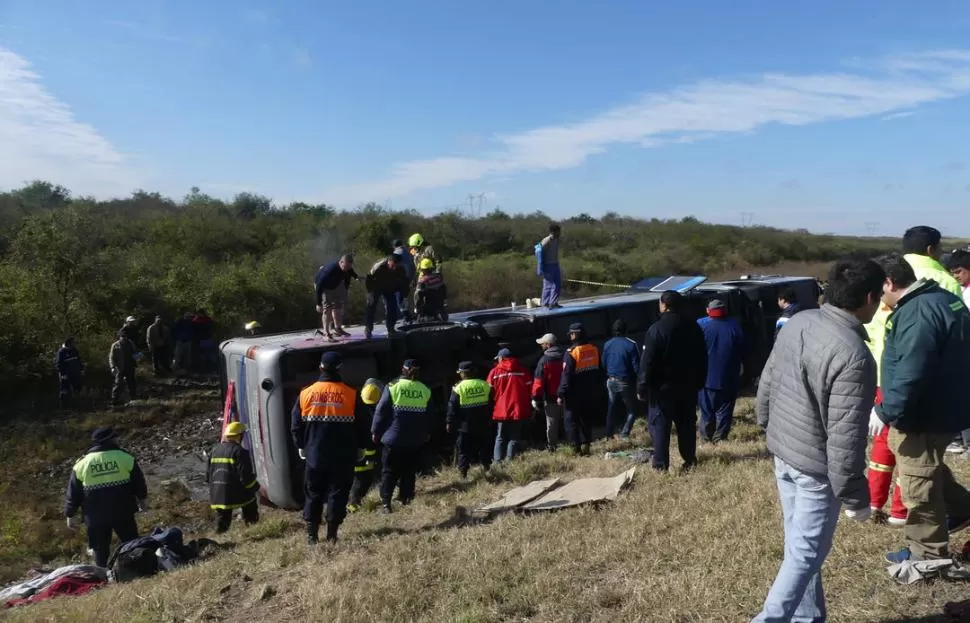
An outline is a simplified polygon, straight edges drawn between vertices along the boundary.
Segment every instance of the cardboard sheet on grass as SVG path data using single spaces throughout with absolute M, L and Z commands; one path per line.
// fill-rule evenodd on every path
M 479 508 L 478 511 L 492 514 L 510 510 L 534 511 L 555 510 L 597 502 L 615 500 L 623 488 L 632 482 L 636 467 L 633 467 L 616 476 L 605 478 L 588 478 L 576 480 L 561 486 L 559 479 L 534 481 L 525 486 L 514 489 L 505 494 L 499 501 Z

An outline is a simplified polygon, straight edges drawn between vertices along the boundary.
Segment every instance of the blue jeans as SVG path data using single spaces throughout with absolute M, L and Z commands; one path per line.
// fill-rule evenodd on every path
M 783 510 L 784 526 L 784 560 L 760 613 L 752 623 L 819 622 L 826 620 L 826 611 L 820 570 L 831 548 L 839 514 L 841 503 L 834 495 L 827 478 L 804 474 L 775 457 L 775 473 Z
M 608 408 L 606 424 L 606 437 L 612 437 L 619 419 L 623 418 L 624 424 L 621 430 L 622 436 L 629 436 L 637 414 L 637 400 L 634 384 L 611 376 L 607 381 L 608 399 Z
M 516 452 L 521 433 L 522 421 L 499 421 L 498 423 L 493 455 L 493 462 L 498 463 L 503 460 L 503 455 L 506 460 L 512 459 Z
M 542 269 L 542 275 L 543 283 L 541 295 L 541 306 L 553 307 L 558 304 L 562 286 L 561 271 L 558 263 L 554 264 L 543 264 Z

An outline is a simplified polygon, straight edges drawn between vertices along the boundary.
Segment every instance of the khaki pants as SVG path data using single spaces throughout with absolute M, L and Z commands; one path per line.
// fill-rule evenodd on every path
M 956 481 L 948 466 L 944 462 L 945 449 L 952 440 L 953 434 L 904 433 L 892 427 L 888 436 L 889 447 L 896 456 L 899 482 L 903 496 L 903 502 L 909 511 L 903 534 L 913 557 L 917 559 L 931 559 L 948 558 L 949 536 L 946 525 L 947 516 L 958 518 L 970 517 L 970 492 Z

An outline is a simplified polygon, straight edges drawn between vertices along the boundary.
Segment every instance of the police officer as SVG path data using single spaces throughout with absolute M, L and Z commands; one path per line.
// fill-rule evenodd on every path
M 380 494 L 384 513 L 392 513 L 391 500 L 395 487 L 399 486 L 398 501 L 403 505 L 409 504 L 414 497 L 416 475 L 421 463 L 423 446 L 430 440 L 429 427 L 432 419 L 430 402 L 431 390 L 418 380 L 419 366 L 415 360 L 409 359 L 403 363 L 401 376 L 385 388 L 377 407 L 372 427 L 373 442 L 382 444 L 382 477 Z
M 592 438 L 592 421 L 603 409 L 605 402 L 602 395 L 604 385 L 599 350 L 587 341 L 584 326 L 580 323 L 572 323 L 569 328 L 569 337 L 572 344 L 565 355 L 563 370 L 558 391 L 558 403 L 563 406 L 566 431 L 570 442 L 577 454 L 589 455 Z
M 353 513 L 358 511 L 363 500 L 368 493 L 374 481 L 374 477 L 379 460 L 378 446 L 368 433 L 365 447 L 359 452 L 355 469 L 354 480 L 349 499 L 348 511 Z M 369 432 L 373 417 L 373 413 L 384 389 L 384 383 L 371 377 L 365 383 L 361 391 L 361 398 L 368 412 L 367 429 Z
M 348 499 L 353 482 L 358 449 L 365 445 L 367 436 L 366 421 L 355 390 L 341 381 L 339 373 L 342 357 L 338 352 L 328 351 L 323 354 L 320 365 L 321 373 L 319 380 L 302 390 L 291 414 L 291 431 L 293 440 L 301 459 L 305 459 L 305 500 L 303 516 L 306 523 L 308 544 L 317 544 L 324 503 L 327 505 L 327 541 L 336 542 L 337 532 L 346 515 Z
M 75 515 L 80 508 L 86 525 L 89 548 L 94 551 L 95 564 L 100 567 L 106 567 L 110 551 L 112 531 L 117 535 L 121 543 L 137 538 L 139 534 L 134 514 L 140 509 L 147 510 L 147 488 L 144 476 L 133 456 L 117 446 L 115 432 L 109 428 L 98 428 L 92 435 L 93 445 L 85 456 L 74 464 L 67 486 L 65 512 L 68 529 L 77 529 Z
M 457 433 L 458 468 L 463 479 L 467 477 L 467 473 L 472 463 L 477 462 L 481 464 L 485 471 L 489 470 L 492 462 L 493 442 L 494 436 L 491 431 L 492 409 L 491 388 L 487 382 L 474 377 L 474 367 L 471 361 L 464 361 L 459 364 L 458 371 L 461 380 L 452 390 L 448 405 L 446 427 L 448 434 Z
M 259 484 L 256 478 L 250 453 L 241 444 L 243 435 L 247 428 L 242 422 L 231 422 L 226 428 L 223 441 L 212 448 L 210 455 L 207 476 L 210 492 L 210 507 L 217 513 L 217 533 L 225 533 L 231 525 L 235 509 L 241 509 L 243 520 L 248 525 L 258 522 L 259 517 L 257 493 L 259 489 Z

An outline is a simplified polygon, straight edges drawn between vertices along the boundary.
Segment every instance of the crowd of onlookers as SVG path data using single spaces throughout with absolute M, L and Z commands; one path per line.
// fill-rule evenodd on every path
M 128 401 L 137 397 L 136 369 L 146 350 L 155 376 L 198 374 L 210 374 L 216 371 L 218 360 L 213 321 L 203 308 L 193 312 L 185 312 L 182 317 L 171 323 L 165 321 L 162 315 L 156 315 L 153 322 L 145 329 L 135 316 L 128 316 L 117 333 L 116 339 L 109 348 L 107 361 L 113 380 L 111 399 L 113 405 L 120 405 L 122 393 L 127 392 Z M 74 337 L 67 337 L 57 353 L 55 359 L 55 368 L 59 378 L 59 397 L 62 406 L 69 406 L 76 403 L 84 384 L 84 366 Z

